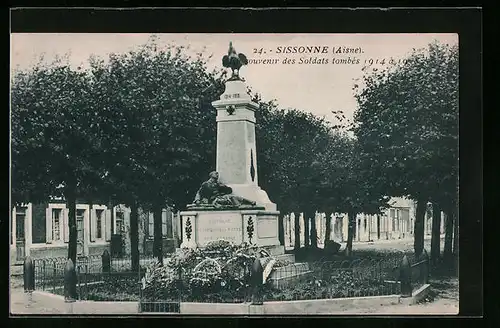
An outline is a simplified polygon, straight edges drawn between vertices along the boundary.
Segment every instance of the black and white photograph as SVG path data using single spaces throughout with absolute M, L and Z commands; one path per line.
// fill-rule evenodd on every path
M 456 315 L 459 311 L 459 41 L 458 33 L 10 33 L 10 315 L 140 315 L 144 314 L 215 315 Z

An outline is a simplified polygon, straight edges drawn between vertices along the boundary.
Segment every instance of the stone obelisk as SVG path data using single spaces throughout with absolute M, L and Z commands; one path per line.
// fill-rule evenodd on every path
M 222 184 L 231 187 L 232 196 L 239 196 L 256 204 L 243 204 L 236 206 L 212 203 L 198 203 L 190 205 L 187 210 L 180 213 L 182 232 L 182 241 L 181 248 L 186 247 L 192 248 L 204 247 L 210 242 L 222 239 L 237 244 L 245 243 L 254 244 L 264 247 L 274 255 L 284 255 L 284 248 L 280 243 L 278 236 L 278 223 L 279 213 L 276 209 L 276 204 L 271 202 L 266 192 L 259 187 L 258 178 L 257 154 L 255 128 L 255 112 L 258 108 L 257 104 L 251 101 L 244 80 L 239 77 L 239 69 L 248 62 L 243 54 L 238 55 L 230 43 L 229 52 L 223 58 L 222 62 L 225 67 L 231 68 L 232 76 L 225 82 L 225 91 L 218 100 L 211 103 L 217 110 L 217 143 L 216 170 L 219 174 L 219 179 Z
M 259 105 L 252 101 L 244 81 L 239 75 L 239 69 L 248 62 L 243 54 L 237 54 L 231 43 L 227 55 L 223 57 L 223 65 L 232 69 L 232 76 L 225 84 L 225 91 L 217 101 L 211 103 L 217 110 L 217 139 L 216 170 L 220 175 L 220 181 L 232 188 L 234 194 L 254 201 L 259 205 L 264 206 L 267 211 L 276 211 L 276 204 L 271 202 L 266 192 L 259 187 L 258 180 L 257 157 L 255 127 L 256 120 L 255 113 Z

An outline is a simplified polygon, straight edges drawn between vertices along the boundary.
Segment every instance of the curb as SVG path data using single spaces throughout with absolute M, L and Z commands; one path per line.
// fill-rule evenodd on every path
M 89 301 L 78 301 L 71 303 L 66 303 L 63 296 L 57 295 L 42 291 L 33 291 L 33 303 L 47 303 L 58 306 L 64 313 L 71 314 L 129 314 L 160 315 L 165 314 L 176 315 L 190 315 L 211 314 L 222 315 L 226 314 L 235 315 L 293 315 L 316 314 L 320 315 L 331 314 L 345 314 L 354 306 L 360 306 L 374 308 L 392 305 L 401 304 L 410 306 L 416 304 L 430 292 L 430 284 L 425 284 L 414 292 L 412 297 L 403 298 L 399 295 L 393 295 L 327 299 L 265 302 L 261 306 L 248 303 L 200 303 L 180 302 L 180 313 L 139 313 L 139 302 L 111 302 Z M 33 313 L 39 312 L 35 307 Z
M 423 299 L 429 294 L 431 285 L 429 284 L 425 284 L 419 288 L 414 292 L 412 293 L 412 297 L 403 298 L 402 296 L 400 299 L 400 303 L 406 305 L 410 306 L 416 304 Z

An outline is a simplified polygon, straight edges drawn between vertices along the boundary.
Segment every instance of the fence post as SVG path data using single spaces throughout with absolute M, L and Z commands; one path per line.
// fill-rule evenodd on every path
M 53 283 L 53 292 L 55 295 L 56 284 L 56 280 L 57 268 L 56 263 L 57 262 L 53 261 L 53 271 L 52 269 L 53 277 L 52 281 Z
M 42 261 L 42 273 L 43 271 L 42 278 L 42 290 L 45 290 L 46 284 L 47 275 L 46 268 L 46 262 L 44 258 Z
M 68 260 L 65 267 L 64 274 L 64 294 L 65 302 L 74 302 L 76 299 L 76 279 L 77 281 L 75 266 L 72 261 L 73 260 L 69 259 Z
M 260 256 L 257 256 L 253 263 L 252 268 L 251 278 L 252 294 L 252 300 L 251 305 L 263 305 L 262 297 L 261 292 L 263 281 L 263 269 L 262 265 L 260 261 Z
M 408 259 L 406 255 L 404 255 L 400 265 L 400 272 L 401 292 L 401 296 L 404 297 L 410 297 L 412 296 L 411 275 L 411 267 Z
M 77 291 L 78 297 L 81 301 L 82 297 L 82 287 L 80 279 L 77 279 L 81 277 L 81 264 L 77 264 L 76 269 L 76 276 L 77 278 L 76 287 L 75 287 Z
M 107 249 L 105 249 L 101 257 L 102 259 L 102 269 L 103 273 L 110 273 L 111 269 L 111 259 L 110 254 Z
M 35 267 L 33 259 L 32 259 L 29 255 L 25 257 L 23 268 L 24 287 L 24 291 L 30 293 L 35 289 Z
M 422 255 L 422 260 L 425 261 L 423 265 L 423 275 L 422 279 L 424 284 L 427 284 L 429 280 L 429 274 L 430 260 L 429 256 L 427 252 L 424 247 L 424 249 Z

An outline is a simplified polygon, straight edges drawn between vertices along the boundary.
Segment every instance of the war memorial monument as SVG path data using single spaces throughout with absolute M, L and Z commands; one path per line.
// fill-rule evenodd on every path
M 217 128 L 216 171 L 207 174 L 208 180 L 203 182 L 196 195 L 192 204 L 187 206 L 187 210 L 180 213 L 182 228 L 182 241 L 181 248 L 191 248 L 204 247 L 209 242 L 222 239 L 237 244 L 247 243 L 256 245 L 266 250 L 274 258 L 294 262 L 294 255 L 285 253 L 285 247 L 280 244 L 278 237 L 278 222 L 279 212 L 275 203 L 270 200 L 266 192 L 258 186 L 258 169 L 255 128 L 256 121 L 255 112 L 258 108 L 258 104 L 252 102 L 244 80 L 239 75 L 240 68 L 248 63 L 245 54 L 238 54 L 230 42 L 228 54 L 222 60 L 224 67 L 231 68 L 232 74 L 225 84 L 225 92 L 212 104 L 217 110 Z M 294 277 L 301 276 L 309 272 L 307 263 L 295 263 L 292 271 L 284 267 L 272 273 L 270 278 L 277 281 L 290 280 L 288 272 Z

